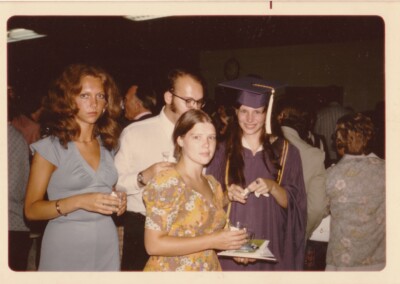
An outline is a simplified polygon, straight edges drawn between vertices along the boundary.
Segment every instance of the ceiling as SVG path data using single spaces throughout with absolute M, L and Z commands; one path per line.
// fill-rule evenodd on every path
M 9 19 L 8 24 L 8 30 L 15 28 L 22 28 L 33 29 L 39 33 L 49 35 L 45 40 L 57 45 L 63 43 L 58 48 L 74 47 L 74 43 L 78 40 L 85 43 L 95 45 L 100 48 L 105 46 L 117 48 L 127 44 L 131 50 L 138 51 L 148 48 L 157 50 L 172 48 L 193 49 L 198 50 L 272 46 L 281 45 L 320 43 L 355 40 L 375 39 L 383 36 L 383 21 L 380 17 L 354 16 L 232 16 L 193 16 L 167 17 L 144 21 L 134 22 L 123 17 L 75 16 L 42 16 L 32 17 L 16 16 Z
M 371 40 L 384 38 L 384 24 L 381 18 L 374 16 L 191 16 L 167 17 L 144 21 L 134 22 L 123 17 L 109 16 L 14 16 L 7 21 L 7 29 L 21 28 L 30 29 L 47 36 L 39 39 L 10 43 L 8 45 L 8 68 L 9 82 L 28 88 L 32 85 L 34 89 L 45 89 L 49 80 L 69 63 L 78 62 L 96 63 L 103 66 L 113 74 L 134 76 L 145 72 L 155 72 L 169 68 L 174 65 L 198 65 L 198 54 L 203 51 L 212 50 L 224 50 L 246 48 L 259 48 L 277 46 Z

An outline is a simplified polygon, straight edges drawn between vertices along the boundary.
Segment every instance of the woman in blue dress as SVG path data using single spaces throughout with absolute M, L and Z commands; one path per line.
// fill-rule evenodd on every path
M 45 137 L 30 146 L 34 153 L 25 201 L 25 216 L 31 220 L 49 220 L 43 236 L 39 270 L 44 271 L 117 271 L 120 267 L 117 229 L 111 217 L 113 213 L 120 215 L 126 210 L 126 195 L 122 194 L 120 199 L 111 194 L 118 177 L 113 161 L 114 151 L 117 147 L 120 130 L 116 121 L 120 111 L 120 100 L 117 88 L 112 78 L 100 68 L 76 64 L 68 67 L 54 83 L 43 103 L 44 110 L 41 119 Z

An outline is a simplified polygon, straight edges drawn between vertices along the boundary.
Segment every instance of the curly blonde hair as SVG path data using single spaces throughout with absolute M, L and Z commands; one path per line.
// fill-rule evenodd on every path
M 74 100 L 75 96 L 79 94 L 82 88 L 81 81 L 82 77 L 91 76 L 100 79 L 102 83 L 106 96 L 107 105 L 103 114 L 97 121 L 94 130 L 94 136 L 100 135 L 104 146 L 109 150 L 117 148 L 118 144 L 118 139 L 121 132 L 121 129 L 117 121 L 120 115 L 121 110 L 120 105 L 121 100 L 117 86 L 112 77 L 102 69 L 97 67 L 81 64 L 74 64 L 67 67 L 58 79 L 56 79 L 49 90 L 48 94 L 43 101 L 43 111 L 40 119 L 43 136 L 53 136 L 58 137 L 62 146 L 67 147 L 67 143 L 71 141 L 80 134 L 80 127 L 75 120 L 75 116 L 79 110 Z

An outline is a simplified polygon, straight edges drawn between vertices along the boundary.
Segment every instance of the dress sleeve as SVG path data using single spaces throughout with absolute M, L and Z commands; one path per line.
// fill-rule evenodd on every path
M 183 191 L 183 184 L 179 181 L 178 177 L 169 170 L 160 173 L 153 178 L 144 189 L 143 198 L 146 208 L 146 217 L 145 228 L 152 229 L 152 230 L 169 232 L 179 210 L 179 198 Z
M 58 140 L 58 139 L 51 137 L 47 137 L 45 138 L 40 140 L 30 145 L 33 155 L 36 151 L 37 152 L 45 159 L 57 167 L 60 165 L 61 153 L 61 147 L 62 147 Z

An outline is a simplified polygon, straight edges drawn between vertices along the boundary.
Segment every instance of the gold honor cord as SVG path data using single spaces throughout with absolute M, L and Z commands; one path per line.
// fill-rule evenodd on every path
M 288 141 L 284 140 L 284 143 L 282 151 L 281 159 L 280 161 L 281 169 L 279 169 L 277 177 L 277 182 L 280 186 L 282 179 L 284 170 L 286 162 L 288 150 L 288 145 L 289 147 Z M 230 219 L 229 219 L 231 208 L 232 203 L 230 200 L 227 208 L 226 215 L 227 216 L 225 228 L 229 228 L 230 224 Z M 225 181 L 226 189 L 227 191 L 228 184 L 229 166 L 230 162 L 228 158 L 225 173 Z

